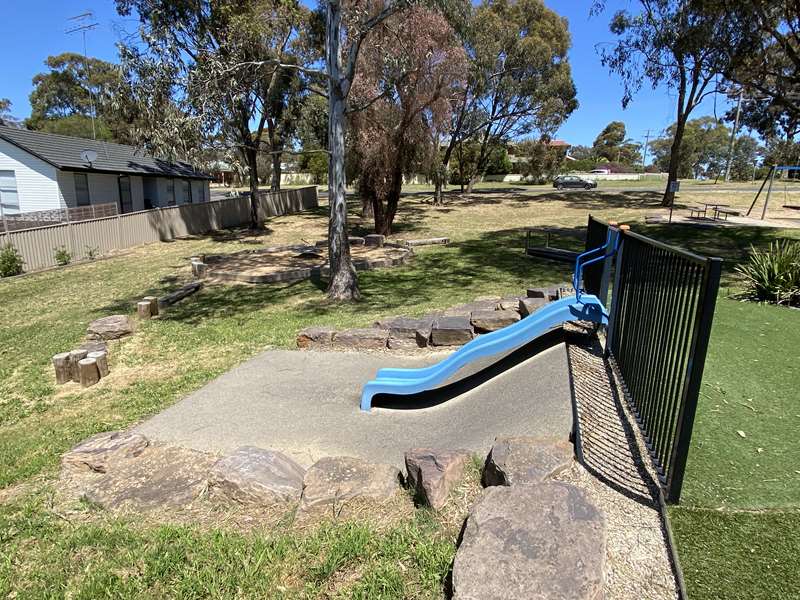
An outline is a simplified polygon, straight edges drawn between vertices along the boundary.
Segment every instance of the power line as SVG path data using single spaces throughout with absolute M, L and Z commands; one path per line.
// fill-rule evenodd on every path
M 94 15 L 91 10 L 86 12 L 69 18 L 66 20 L 76 22 L 75 26 L 65 30 L 65 34 L 80 33 L 82 37 L 83 45 L 84 67 L 86 75 L 90 102 L 90 115 L 92 126 L 93 139 L 96 140 L 95 111 L 94 95 L 89 77 L 89 64 L 87 50 L 86 35 L 87 31 L 93 31 L 100 24 L 94 21 Z

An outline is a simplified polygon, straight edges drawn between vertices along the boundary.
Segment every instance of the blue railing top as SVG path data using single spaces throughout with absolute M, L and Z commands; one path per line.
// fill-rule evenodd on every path
M 573 275 L 573 287 L 575 290 L 577 300 L 579 301 L 583 292 L 581 285 L 583 268 L 587 266 L 607 259 L 615 255 L 619 247 L 620 237 L 616 229 L 609 225 L 607 233 L 606 240 L 603 246 L 585 251 L 576 258 L 575 269 Z M 597 253 L 602 253 L 599 255 L 587 260 L 588 257 Z

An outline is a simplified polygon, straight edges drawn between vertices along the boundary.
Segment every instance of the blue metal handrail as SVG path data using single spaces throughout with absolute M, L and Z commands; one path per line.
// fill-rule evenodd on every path
M 617 231 L 609 226 L 605 244 L 597 248 L 591 249 L 581 254 L 576 258 L 575 269 L 573 275 L 573 287 L 575 290 L 576 298 L 579 302 L 583 291 L 581 287 L 582 275 L 584 267 L 607 259 L 615 255 L 618 249 L 620 241 L 620 237 Z M 601 251 L 603 254 L 583 262 L 584 258 Z

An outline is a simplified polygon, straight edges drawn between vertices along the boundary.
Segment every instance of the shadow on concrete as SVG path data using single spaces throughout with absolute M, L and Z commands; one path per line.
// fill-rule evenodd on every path
M 390 409 L 405 410 L 423 409 L 439 405 L 449 401 L 497 377 L 501 376 L 509 370 L 564 341 L 564 337 L 562 328 L 557 328 L 509 353 L 476 372 L 467 375 L 458 380 L 441 387 L 411 395 L 400 395 L 378 394 L 373 399 L 373 406 Z

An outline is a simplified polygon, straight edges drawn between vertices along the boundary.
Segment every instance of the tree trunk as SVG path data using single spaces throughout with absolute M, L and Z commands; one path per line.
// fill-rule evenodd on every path
M 278 138 L 274 125 L 271 120 L 267 120 L 267 125 L 270 142 L 270 146 L 272 163 L 271 184 L 270 189 L 271 192 L 278 192 L 281 188 L 281 154 L 276 151 L 282 151 L 282 144 Z
M 80 381 L 79 361 L 85 358 L 88 354 L 88 350 L 82 349 L 78 349 L 70 351 L 70 366 L 72 381 L 76 382 Z
M 96 384 L 100 380 L 100 376 L 96 361 L 94 358 L 85 358 L 78 361 L 79 376 L 79 380 L 82 387 L 86 388 Z
M 258 179 L 257 152 L 255 148 L 248 146 L 245 150 L 247 162 L 250 193 L 250 228 L 254 230 L 259 229 L 258 208 Z
M 109 373 L 108 363 L 107 358 L 107 353 L 103 351 L 95 351 L 87 353 L 87 358 L 93 359 L 95 360 L 100 378 L 106 377 Z
M 360 297 L 356 273 L 351 260 L 348 238 L 345 161 L 345 112 L 346 92 L 343 86 L 350 83 L 342 81 L 341 68 L 341 25 L 342 13 L 341 0 L 328 0 L 326 32 L 329 114 L 328 132 L 329 136 L 329 164 L 328 187 L 330 210 L 328 235 L 330 280 L 327 292 L 329 298 L 333 300 L 352 300 Z
M 675 133 L 670 153 L 670 158 L 668 170 L 668 178 L 667 185 L 662 200 L 661 205 L 665 207 L 673 206 L 675 194 L 672 187 L 672 183 L 678 181 L 678 173 L 680 162 L 680 151 L 686 123 L 687 115 L 680 114 L 676 126 Z
M 449 172 L 449 162 L 451 158 L 454 145 L 451 142 L 448 146 L 443 157 L 439 170 L 437 172 L 437 176 L 435 182 L 434 205 L 442 206 L 444 203 L 442 189 L 447 183 Z

